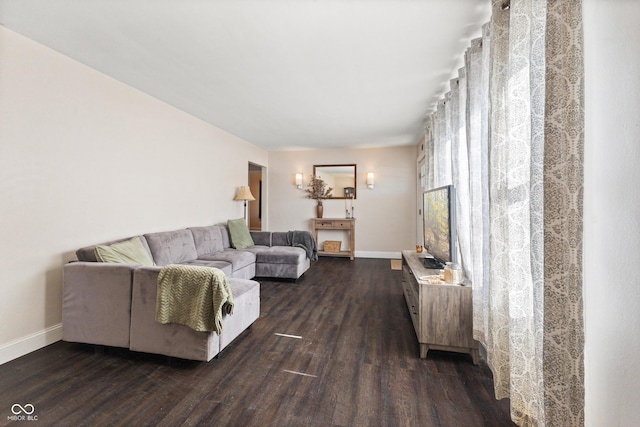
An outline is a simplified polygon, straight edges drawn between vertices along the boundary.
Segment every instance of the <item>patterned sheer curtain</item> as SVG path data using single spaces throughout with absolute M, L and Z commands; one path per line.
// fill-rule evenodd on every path
M 490 145 L 489 151 L 490 167 L 489 177 L 490 215 L 490 300 L 488 314 L 489 329 L 486 338 L 488 363 L 494 371 L 496 398 L 515 396 L 511 401 L 512 416 L 523 425 L 536 425 L 533 420 L 545 419 L 541 398 L 545 395 L 542 380 L 542 310 L 545 304 L 541 294 L 542 284 L 533 273 L 538 271 L 543 258 L 543 248 L 537 244 L 541 224 L 537 220 L 542 211 L 542 205 L 532 197 L 541 177 L 538 173 L 542 157 L 539 148 L 543 139 L 543 127 L 535 115 L 541 110 L 544 115 L 544 28 L 545 14 L 532 10 L 535 6 L 530 0 L 525 0 L 511 4 L 511 9 L 502 10 L 501 2 L 495 2 L 492 20 L 490 95 L 491 114 L 489 119 Z M 546 9 L 543 2 L 538 1 L 536 6 Z M 536 60 L 542 61 L 542 69 L 537 68 Z M 532 57 L 532 51 L 536 51 L 538 58 Z
M 470 191 L 471 265 L 466 271 L 471 271 L 469 276 L 473 285 L 473 333 L 474 339 L 484 342 L 488 325 L 488 317 L 485 309 L 489 304 L 489 232 L 488 125 L 489 105 L 488 101 L 489 87 L 489 76 L 490 28 L 489 24 L 484 24 L 482 38 L 473 40 L 465 56 L 465 65 L 468 78 L 467 127 L 467 137 Z
M 434 188 L 435 180 L 434 176 L 435 172 L 434 157 L 434 134 L 433 115 L 429 115 L 424 119 L 425 141 L 425 161 L 427 170 L 426 177 L 426 182 L 424 188 L 429 189 Z M 423 201 L 419 201 L 420 205 Z
M 451 87 L 449 108 L 450 118 L 448 122 L 451 141 L 451 168 L 452 182 L 456 190 L 456 208 L 457 230 L 459 234 L 458 243 L 459 259 L 466 277 L 471 278 L 471 271 L 473 267 L 473 262 L 471 258 L 471 226 L 470 193 L 470 184 L 467 141 L 467 128 L 466 124 L 467 118 L 467 81 L 466 72 L 464 68 L 459 70 L 457 79 L 451 80 Z
M 548 2 L 546 41 L 546 80 L 544 126 L 544 159 L 543 166 L 544 218 L 544 332 L 543 377 L 546 395 L 544 401 L 547 425 L 584 425 L 584 341 L 582 281 L 584 158 L 584 80 L 582 10 L 582 1 L 575 0 L 570 2 L 552 1 Z
M 493 0 L 492 20 L 483 29 L 483 37 L 473 41 L 465 56 L 465 67 L 451 83 L 451 90 L 424 124 L 431 134 L 427 139 L 431 184 L 438 186 L 453 182 L 458 190 L 458 232 L 463 268 L 473 284 L 474 336 L 487 349 L 487 362 L 493 372 L 496 398 L 510 397 L 512 418 L 520 426 L 580 426 L 584 424 L 582 281 L 582 226 L 583 138 L 584 118 L 581 7 L 581 1 Z
M 434 177 L 433 186 L 434 188 L 452 184 L 451 167 L 451 142 L 449 134 L 449 126 L 447 121 L 447 117 L 449 113 L 448 108 L 450 93 L 447 93 L 444 99 L 438 103 L 437 109 L 433 116 L 434 164 Z

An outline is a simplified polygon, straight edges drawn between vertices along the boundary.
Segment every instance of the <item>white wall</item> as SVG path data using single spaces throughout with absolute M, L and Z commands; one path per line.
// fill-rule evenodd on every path
M 640 191 L 640 166 L 640 27 L 637 22 L 640 15 L 640 1 L 623 1 L 584 0 L 586 120 L 585 147 L 585 237 L 584 270 L 585 307 L 585 381 L 586 391 L 585 420 L 588 427 L 637 425 L 640 415 L 640 370 L 638 360 L 640 356 Z
M 76 248 L 110 239 L 148 232 L 215 223 L 243 215 L 242 203 L 232 201 L 237 186 L 248 184 L 248 161 L 268 165 L 267 153 L 254 146 L 0 26 L 0 302 L 0 364 L 60 338 L 62 265 L 73 258 Z
M 386 148 L 291 151 L 269 153 L 269 230 L 284 231 L 296 229 L 311 230 L 310 218 L 314 218 L 316 201 L 305 198 L 306 192 L 295 187 L 295 174 L 301 171 L 304 175 L 304 189 L 312 176 L 314 164 L 357 164 L 357 198 L 354 202 L 356 222 L 356 257 L 382 257 L 399 256 L 401 250 L 415 247 L 416 197 L 416 146 Z M 324 218 L 345 218 L 345 200 L 324 200 Z M 343 233 L 324 231 L 318 240 L 344 240 Z M 375 189 L 368 189 L 366 183 L 366 172 L 375 172 Z

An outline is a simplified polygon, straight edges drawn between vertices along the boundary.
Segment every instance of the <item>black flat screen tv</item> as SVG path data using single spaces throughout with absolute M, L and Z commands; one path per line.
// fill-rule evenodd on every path
M 424 249 L 434 258 L 424 258 L 424 263 L 425 267 L 435 269 L 443 269 L 446 262 L 457 262 L 457 243 L 455 215 L 455 191 L 453 185 L 448 185 L 423 192 L 423 223 Z

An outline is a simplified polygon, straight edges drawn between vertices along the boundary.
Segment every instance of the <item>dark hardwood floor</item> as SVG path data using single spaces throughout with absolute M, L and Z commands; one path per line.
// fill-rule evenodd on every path
M 211 362 L 203 363 L 132 352 L 128 350 L 60 342 L 0 366 L 0 425 L 12 424 L 11 406 L 32 404 L 37 423 L 27 425 L 54 426 L 158 425 L 283 426 L 511 426 L 508 400 L 498 401 L 493 398 L 491 372 L 485 365 L 474 366 L 469 355 L 431 351 L 426 359 L 419 359 L 418 346 L 401 289 L 399 271 L 390 270 L 390 260 L 368 259 L 321 258 L 297 283 L 261 280 L 261 318 Z

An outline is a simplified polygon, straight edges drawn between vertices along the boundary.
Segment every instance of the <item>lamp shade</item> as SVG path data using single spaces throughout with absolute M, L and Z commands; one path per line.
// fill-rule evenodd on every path
M 254 201 L 255 199 L 250 190 L 249 186 L 242 186 L 238 188 L 235 198 L 234 199 L 234 200 L 239 201 Z

